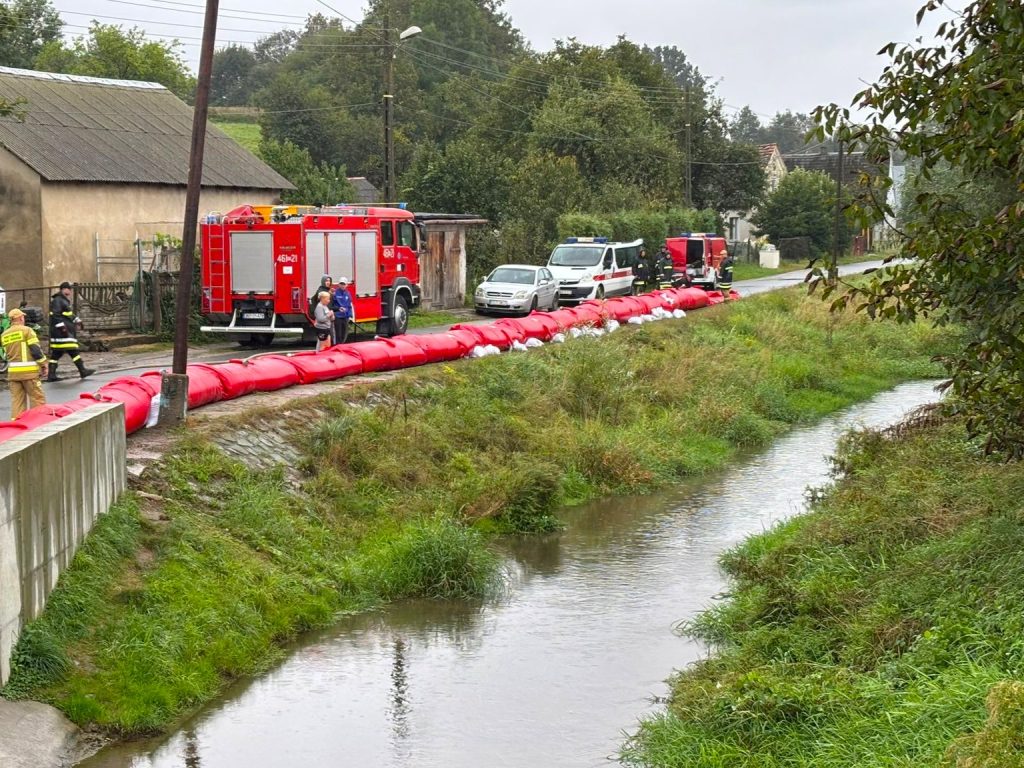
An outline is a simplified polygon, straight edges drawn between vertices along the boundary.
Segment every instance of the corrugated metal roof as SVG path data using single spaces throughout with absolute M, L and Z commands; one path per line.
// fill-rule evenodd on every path
M 193 110 L 160 84 L 63 75 L 0 67 L 0 99 L 23 100 L 24 120 L 0 117 L 0 144 L 49 181 L 75 181 L 185 185 L 187 181 Z M 266 189 L 292 189 L 294 185 L 214 126 L 207 127 L 204 155 L 203 186 Z

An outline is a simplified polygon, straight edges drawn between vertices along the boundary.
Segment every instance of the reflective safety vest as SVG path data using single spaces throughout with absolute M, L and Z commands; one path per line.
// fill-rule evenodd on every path
M 0 336 L 0 343 L 3 347 L 9 364 L 8 371 L 8 380 L 14 381 L 31 379 L 39 376 L 40 367 L 46 364 L 47 360 L 40 347 L 38 338 L 32 329 L 23 325 L 14 325 Z
M 61 349 L 71 351 L 78 351 L 78 341 L 75 334 L 80 321 L 74 312 L 70 301 L 61 293 L 57 293 L 52 298 L 50 308 L 50 352 Z

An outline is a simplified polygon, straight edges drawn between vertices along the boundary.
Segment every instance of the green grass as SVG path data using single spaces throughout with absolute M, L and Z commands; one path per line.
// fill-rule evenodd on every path
M 771 276 L 789 272 L 805 270 L 807 266 L 806 260 L 797 262 L 781 262 L 778 269 L 761 268 L 759 264 L 742 262 L 736 263 L 734 267 L 734 280 L 739 281 Z M 875 260 L 882 258 L 886 254 L 878 254 L 872 253 L 858 256 L 846 255 L 840 257 L 838 264 L 843 265 Z M 824 266 L 826 262 L 819 261 L 818 266 Z
M 497 564 L 487 547 L 487 534 L 554 530 L 559 506 L 609 494 L 646 492 L 725 465 L 738 451 L 767 445 L 775 435 L 905 380 L 938 375 L 929 357 L 949 342 L 949 333 L 920 325 L 898 328 L 848 314 L 836 319 L 833 345 L 827 345 L 825 307 L 795 291 L 763 296 L 693 314 L 686 320 L 624 327 L 607 338 L 578 340 L 530 352 L 418 369 L 384 382 L 290 403 L 288 421 L 301 454 L 299 488 L 280 472 L 254 472 L 227 458 L 200 434 L 184 435 L 146 487 L 168 501 L 126 499 L 101 521 L 55 590 L 44 615 L 25 630 L 5 696 L 28 696 L 51 702 L 77 722 L 129 734 L 159 729 L 209 698 L 232 679 L 265 670 L 286 640 L 337 615 L 403 597 L 486 596 L 495 586 Z M 230 428 L 265 429 L 267 412 L 232 417 Z
M 626 752 L 630 764 L 649 766 L 736 767 L 792 766 L 890 768 L 917 766 L 1024 766 L 1024 612 L 1024 466 L 983 458 L 957 423 L 918 430 L 899 440 L 868 431 L 850 438 L 837 459 L 843 477 L 820 497 L 812 512 L 750 539 L 721 559 L 733 583 L 728 601 L 705 613 L 687 627 L 687 633 L 712 645 L 714 655 L 676 676 L 667 712 L 647 720 Z
M 466 317 L 443 311 L 425 311 L 417 310 L 409 314 L 409 328 L 424 328 L 433 326 L 450 325 L 464 321 Z
M 219 120 L 210 120 L 216 127 L 245 148 L 258 156 L 258 150 L 261 139 L 261 128 L 256 122 L 246 122 Z

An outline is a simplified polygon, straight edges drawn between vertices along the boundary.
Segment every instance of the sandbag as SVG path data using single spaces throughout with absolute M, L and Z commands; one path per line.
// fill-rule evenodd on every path
M 286 356 L 274 354 L 256 357 L 248 361 L 247 365 L 250 369 L 255 385 L 256 391 L 273 391 L 299 384 L 300 380 L 299 372 Z
M 401 339 L 417 346 L 422 350 L 428 363 L 448 361 L 465 357 L 469 350 L 455 334 L 447 332 L 419 335 L 404 335 L 392 339 Z
M 511 345 L 512 340 L 509 337 L 508 333 L 500 326 L 496 324 L 469 325 L 464 324 L 452 325 L 452 330 L 464 330 L 475 335 L 477 339 L 477 345 L 485 346 L 489 345 L 494 346 L 502 350 L 507 350 Z
M 321 352 L 307 351 L 290 354 L 287 359 L 297 369 L 300 384 L 309 384 L 336 379 L 363 372 L 363 362 L 356 356 L 336 347 Z
M 209 364 L 197 363 L 186 366 L 186 374 L 188 378 L 188 408 L 192 409 L 221 400 L 223 396 L 223 389 L 220 378 Z

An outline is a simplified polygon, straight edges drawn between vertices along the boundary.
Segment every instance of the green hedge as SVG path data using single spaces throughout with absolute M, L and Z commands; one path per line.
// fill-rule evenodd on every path
M 642 238 L 649 248 L 657 248 L 665 238 L 689 231 L 721 232 L 718 214 L 710 209 L 703 210 L 674 208 L 663 211 L 641 210 L 621 211 L 609 214 L 587 213 L 567 213 L 559 217 L 557 223 L 558 235 L 560 240 L 573 236 L 605 236 L 617 241 L 629 241 Z

